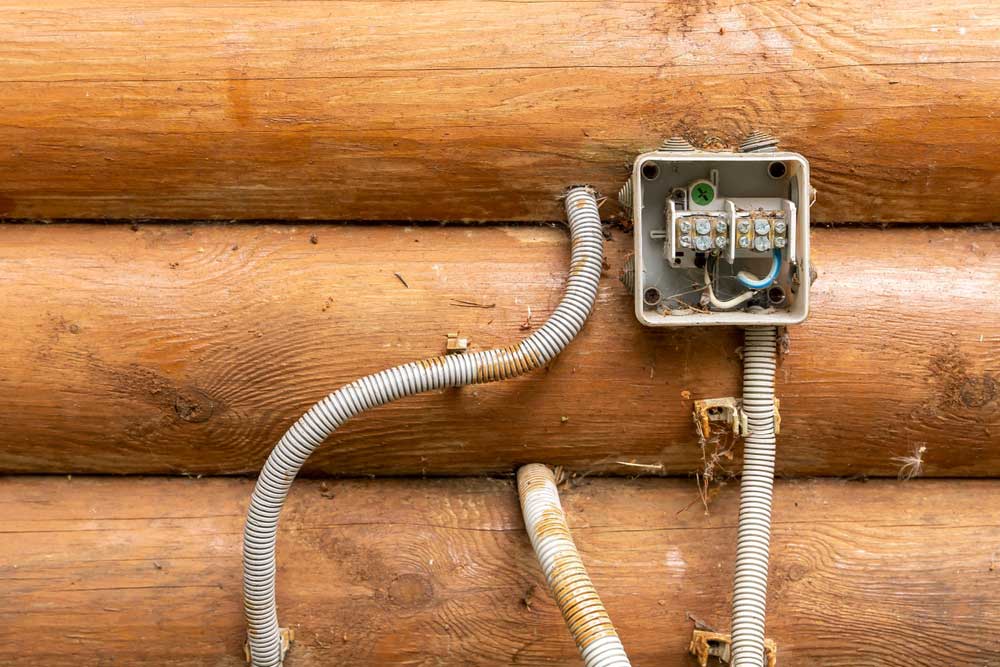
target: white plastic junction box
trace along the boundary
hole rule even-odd
[[[781,326],[799,323],[807,317],[809,306],[809,210],[814,194],[810,182],[808,161],[798,153],[775,151],[777,142],[763,134],[751,135],[737,152],[699,151],[682,139],[669,139],[660,150],[642,154],[634,162],[631,177],[619,196],[624,207],[631,210],[634,229],[634,271],[633,286],[636,316],[642,324],[655,327],[716,325],[745,326]]]

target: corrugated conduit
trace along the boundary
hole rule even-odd
[[[776,364],[776,329],[772,327],[756,327],[745,329],[743,397],[743,408],[747,415],[749,434],[745,440],[744,462],[741,483],[733,603],[732,634],[732,667],[765,667],[765,620],[776,437],[775,432],[775,402],[774,383]]]
[[[275,543],[280,512],[296,475],[311,453],[348,419],[364,411],[410,395],[427,391],[512,378],[547,364],[578,334],[594,305],[602,269],[604,242],[595,194],[589,187],[574,187],[567,192],[565,203],[572,244],[570,270],[564,297],[545,324],[519,343],[508,347],[460,355],[442,356],[401,365],[362,378],[340,388],[317,403],[288,430],[274,448],[261,471],[251,499],[244,534],[244,604],[248,627],[248,642],[252,667],[278,667],[282,664],[283,654],[275,600]]]
[[[565,515],[562,509],[554,476],[549,468],[540,464],[530,464],[519,469],[517,475],[518,489],[524,521],[533,547],[550,590],[566,622],[587,667],[630,667],[630,663],[615,629],[588,575],[571,536]]]

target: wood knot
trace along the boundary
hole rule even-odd
[[[194,386],[178,382],[156,369],[134,364],[123,367],[117,367],[94,361],[94,368],[111,379],[117,391],[127,396],[140,399],[163,410],[167,414],[171,413],[182,421],[193,423],[201,423],[209,420],[215,412],[224,410],[224,404],[213,398],[204,391]]]
[[[801,563],[793,563],[787,568],[786,577],[789,582],[797,582],[805,578],[809,572],[809,568],[805,565]]]
[[[396,577],[389,586],[389,598],[395,603],[403,607],[417,607],[426,605],[433,597],[433,586],[429,578],[424,575],[416,573],[407,573]]]
[[[193,388],[180,388],[174,397],[173,406],[174,411],[181,420],[191,423],[202,423],[208,421],[212,416],[215,410],[215,402],[206,394],[200,390]]]
[[[959,389],[959,396],[963,405],[969,408],[981,408],[997,399],[997,381],[986,372],[981,376],[968,376],[961,385]]]

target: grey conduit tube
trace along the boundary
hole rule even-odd
[[[583,658],[586,667],[630,667],[630,663],[615,629],[591,581],[573,541],[562,509],[554,476],[549,468],[540,464],[530,464],[519,469],[517,473],[518,490],[525,526],[549,588],[565,620]]]
[[[426,391],[513,378],[549,363],[580,331],[594,304],[602,269],[604,241],[595,193],[588,187],[573,187],[565,196],[565,206],[571,235],[571,260],[565,295],[544,325],[519,343],[507,347],[461,355],[442,356],[401,365],[364,377],[338,389],[317,403],[286,432],[271,452],[261,472],[252,495],[245,526],[243,556],[245,614],[248,625],[248,642],[252,667],[278,667],[282,662],[282,642],[275,601],[275,543],[280,512],[296,475],[311,453],[340,426],[352,416],[403,397]]]
[[[775,400],[774,387],[777,333],[775,327],[756,327],[745,329],[743,397],[743,408],[747,415],[749,434],[746,438],[741,486],[733,601],[732,636],[732,667],[765,667],[765,619],[776,437],[775,432]]]

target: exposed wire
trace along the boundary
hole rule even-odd
[[[763,289],[769,287],[776,279],[780,270],[782,259],[782,255],[781,250],[776,248],[773,253],[772,262],[769,272],[764,278],[760,278],[746,270],[741,270],[736,277],[744,286],[750,289]]]
[[[706,285],[705,291],[712,306],[724,310],[729,310],[746,302],[753,298],[754,292],[749,290],[737,296],[727,300],[719,300],[716,296],[713,289],[712,282],[707,263],[704,268],[704,277]]]

